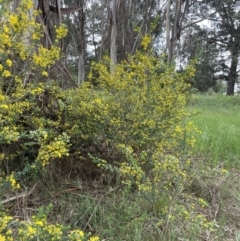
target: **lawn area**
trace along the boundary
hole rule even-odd
[[[197,95],[196,97],[189,107],[189,111],[196,111],[196,115],[190,118],[195,124],[197,128],[201,130],[201,134],[197,136],[197,141],[194,149],[194,153],[198,155],[202,155],[208,158],[208,160],[214,164],[216,164],[220,162],[227,166],[238,165],[240,164],[239,159],[240,161],[240,96],[225,96],[216,94],[216,95],[207,96],[203,95]]]

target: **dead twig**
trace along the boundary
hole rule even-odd
[[[15,196],[8,198],[2,201],[0,201],[1,204],[3,204],[16,200],[20,198],[24,198],[30,195],[34,190],[37,184],[36,182],[35,184],[31,190],[27,192],[28,191],[24,192],[20,193],[21,194],[16,194]]]

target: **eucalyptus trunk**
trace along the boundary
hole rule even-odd
[[[83,8],[83,7],[82,8],[79,12],[80,24],[80,31],[78,37],[78,74],[78,85],[80,85],[83,81],[84,83],[85,75],[85,14]],[[81,0],[80,3],[81,7],[82,6],[84,6],[84,0]]]
[[[237,78],[237,71],[238,59],[238,55],[239,55],[237,51],[231,51],[231,63],[230,70],[228,78],[227,95],[234,95],[234,89]]]
[[[183,19],[184,19],[187,10],[189,6],[189,0],[184,0],[186,1],[180,0],[175,0],[174,3],[174,17],[172,25],[171,22],[172,21],[171,12],[172,0],[168,0],[166,11],[166,44],[168,56],[168,61],[169,63],[173,62],[176,54],[176,51],[177,43],[180,39],[182,28]],[[181,6],[185,5],[184,6],[184,7]]]
[[[111,67],[111,71],[113,71],[115,66],[117,62],[117,48],[116,44],[117,32],[117,10],[118,0],[113,0],[112,5],[111,11],[110,14],[110,31],[111,35],[110,40],[110,49]]]

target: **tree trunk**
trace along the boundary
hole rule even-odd
[[[189,5],[189,0],[181,1],[183,0],[175,0],[175,4],[174,21],[172,27],[171,26],[171,13],[170,15],[172,0],[168,0],[168,2],[166,10],[166,41],[168,57],[168,62],[170,63],[174,61],[174,58],[176,54],[176,49],[177,43],[180,38],[182,27],[183,20],[184,18]],[[182,13],[182,8],[183,4],[185,4],[184,8]]]
[[[114,69],[115,64],[116,66],[117,60],[117,48],[116,44],[117,30],[117,8],[118,0],[113,0],[110,18],[110,27],[111,33],[110,46],[110,50],[111,68],[111,73]]]
[[[84,57],[83,53],[79,53],[78,66],[78,85],[79,85],[84,81],[85,77],[85,70],[84,61]]]
[[[17,7],[19,6],[19,0],[16,0],[12,1],[12,11],[15,12],[17,11]]]
[[[231,63],[230,70],[228,78],[227,95],[234,95],[234,90],[235,84],[237,77],[237,73],[238,57],[238,52],[236,51],[231,51]]]
[[[80,29],[78,41],[78,57],[79,55],[78,64],[78,85],[79,85],[84,81],[85,77],[85,35],[84,31],[85,23],[85,16],[83,8],[79,11],[80,25],[81,23]],[[81,1],[80,2],[80,6],[84,6],[84,0],[83,0]]]
[[[176,0],[175,13],[174,25],[173,28],[172,32],[171,47],[170,51],[171,50],[169,62],[172,62],[174,58],[175,54],[176,47],[177,43],[177,39],[178,41],[180,37],[180,17],[182,1],[180,0]]]
[[[171,51],[170,36],[171,27],[170,18],[170,14],[171,0],[168,0],[168,2],[166,12],[166,45],[168,53],[168,58],[168,62],[170,62],[169,60],[171,60],[171,55],[170,57]]]
[[[180,37],[180,18],[182,1],[180,0],[176,0],[175,3],[174,23],[173,25],[172,32],[171,29],[171,18],[170,14],[171,8],[171,0],[168,0],[167,8],[166,13],[166,37],[167,43],[168,57],[168,61],[169,63],[173,62],[175,54],[175,50],[177,43],[177,41]],[[171,32],[171,37],[170,35]]]

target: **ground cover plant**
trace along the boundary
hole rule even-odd
[[[0,240],[87,240],[91,241],[104,240],[209,240],[223,237],[216,215],[206,214],[216,195],[209,195],[201,185],[204,183],[202,178],[205,172],[199,173],[199,167],[189,152],[193,148],[196,136],[201,134],[194,126],[191,115],[186,108],[187,103],[191,103],[191,86],[187,84],[194,75],[195,70],[193,65],[189,65],[183,72],[177,73],[173,67],[164,63],[163,57],[154,55],[149,45],[152,39],[147,35],[142,37],[142,51],[138,51],[126,60],[114,66],[106,56],[102,61],[93,64],[87,82],[74,89],[60,89],[57,80],[48,79],[49,72],[60,56],[58,41],[65,35],[67,30],[64,25],[56,26],[55,41],[49,49],[39,44],[43,31],[42,27],[34,20],[38,13],[28,14],[32,8],[32,1],[21,1],[17,13],[10,13],[3,8],[0,9],[3,23],[1,27],[2,42],[0,48],[2,60],[0,67],[1,74],[0,109],[0,152],[1,184],[0,193],[2,197],[0,217]],[[225,181],[227,170],[214,164],[211,175]],[[207,173],[211,169],[203,168]],[[30,42],[32,47],[27,47]]]

